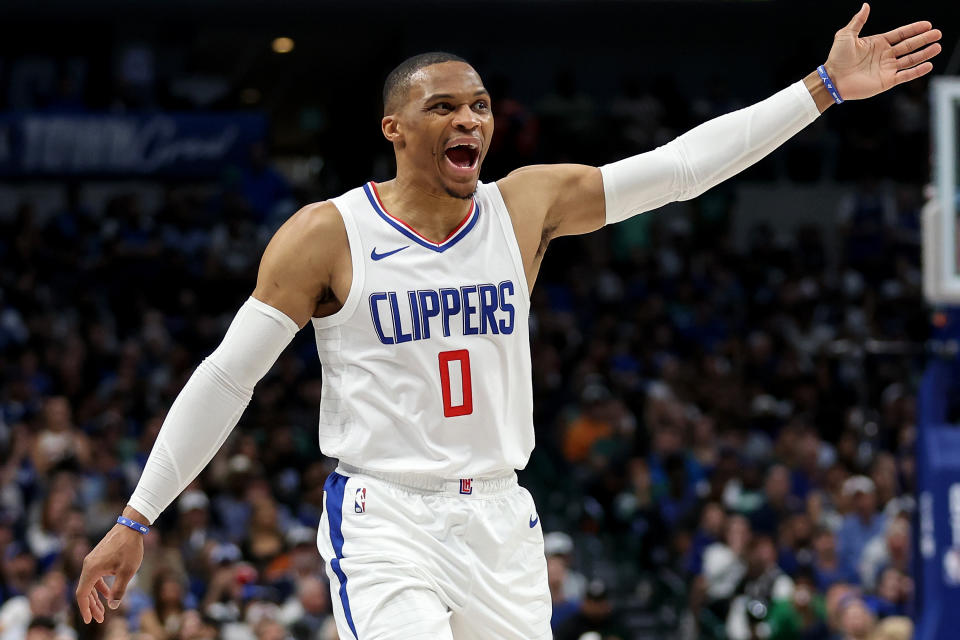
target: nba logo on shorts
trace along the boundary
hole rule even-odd
[[[472,494],[472,479],[460,479],[460,494],[468,495]]]
[[[356,490],[355,505],[355,513],[360,514],[365,513],[366,501],[366,488],[360,488]]]

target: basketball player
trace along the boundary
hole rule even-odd
[[[399,65],[385,80],[382,130],[396,154],[397,177],[381,184],[368,183],[339,197],[301,209],[277,232],[262,257],[256,288],[235,317],[221,345],[197,369],[171,407],[139,483],[118,523],[86,558],[76,594],[84,622],[104,620],[102,597],[115,609],[143,557],[142,533],[206,465],[234,427],[258,383],[299,329],[311,322],[324,370],[319,439],[322,452],[340,463],[328,480],[318,543],[326,565],[341,639],[549,639],[551,609],[539,517],[529,493],[517,485],[515,470],[523,468],[533,447],[531,372],[527,327],[529,296],[548,242],[558,236],[586,233],[672,201],[692,198],[764,157],[837,101],[866,98],[930,72],[941,33],[921,21],[879,36],[857,37],[870,9],[866,4],[837,35],[823,67],[766,100],[704,124],[659,149],[598,168],[574,165],[530,166],[493,183],[481,184],[477,177],[493,133],[492,101],[474,68],[459,58],[442,52],[414,57]]]

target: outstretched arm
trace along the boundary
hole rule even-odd
[[[690,199],[757,162],[805,127],[834,102],[816,70],[802,80],[762,102],[704,123],[661,148],[599,168],[577,165],[544,165],[521,168],[497,183],[509,208],[517,214],[514,221],[527,265],[538,263],[545,241],[557,236],[585,233],[676,200]],[[924,20],[882,34],[861,38],[859,34],[869,14],[869,5],[864,4],[848,25],[838,31],[824,67],[844,100],[864,99],[929,73],[933,69],[929,60],[939,53],[941,32]]]
[[[330,286],[333,265],[346,246],[345,235],[337,210],[330,203],[308,207],[295,214],[276,234],[263,255],[255,291],[238,312],[219,347],[199,365],[170,408],[136,489],[122,515],[141,524],[151,524],[210,461],[234,428],[252,396],[254,386],[266,374],[298,330],[307,323]],[[86,557],[76,591],[77,601],[83,620],[103,622],[105,610],[99,596],[105,597],[110,608],[117,608],[128,584],[143,559],[143,535],[118,523]],[[112,587],[108,587],[103,577],[116,576]]]

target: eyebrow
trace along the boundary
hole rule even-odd
[[[432,102],[436,100],[443,99],[453,99],[456,97],[451,94],[433,94],[425,99],[425,102]],[[489,95],[489,92],[485,88],[481,88],[474,93],[474,98],[482,95]]]

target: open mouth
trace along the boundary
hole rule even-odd
[[[475,167],[479,157],[479,146],[474,143],[464,143],[451,146],[444,151],[444,153],[449,163],[458,169],[467,170],[471,170]]]

